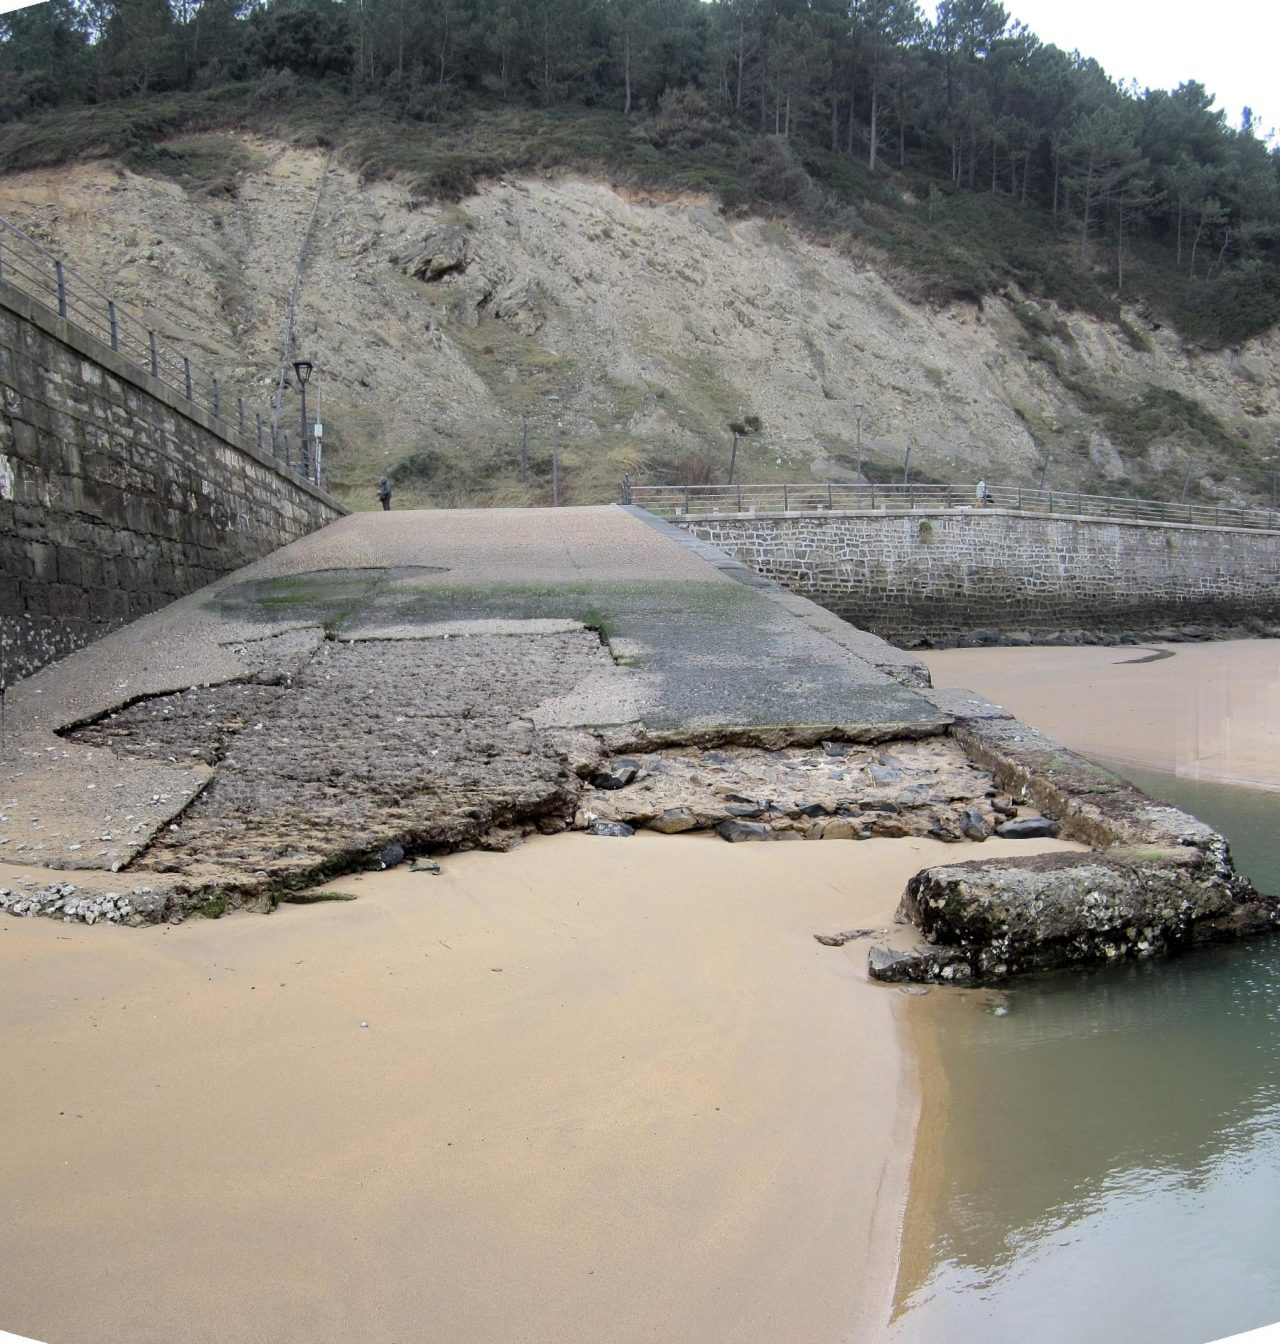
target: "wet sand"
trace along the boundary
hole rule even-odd
[[[1082,754],[1111,763],[1140,765],[1181,776],[1272,789],[1280,788],[1280,640],[1255,640],[1133,647],[1005,648],[933,651],[921,655],[938,687],[962,686],[983,695]],[[1153,652],[1172,655],[1144,662]]]
[[[628,842],[567,836],[534,840],[512,853],[452,855],[441,877],[396,871],[337,882],[359,900],[141,930],[0,919],[0,1018],[7,1026],[0,1090],[0,1181],[5,1193],[5,1253],[0,1259],[0,1327],[55,1344],[144,1344],[148,1341],[675,1341],[838,1341],[877,1337],[888,1308],[917,1100],[910,1063],[896,1039],[896,1010],[911,1000],[865,981],[865,943],[826,949],[811,934],[886,923],[907,876],[957,848],[920,840],[729,846],[711,838],[642,836]]]

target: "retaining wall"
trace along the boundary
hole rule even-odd
[[[1167,625],[1222,625],[1251,620],[1280,621],[1280,532],[1033,515],[1001,510],[923,510],[910,513],[727,515],[673,519],[678,525],[789,589],[815,601],[854,624],[897,642],[953,640],[977,629],[1035,634],[1077,629],[1112,632],[1152,630]]]
[[[109,347],[5,284],[0,286],[0,686],[8,685],[116,627],[208,583],[337,518],[348,511],[318,488],[167,387],[113,353]]]

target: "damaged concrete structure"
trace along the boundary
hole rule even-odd
[[[869,955],[872,974],[885,979],[981,980],[1062,964],[1154,955],[1192,942],[1273,928],[1278,908],[1233,871],[1224,840],[1192,818],[1162,807],[970,694],[934,690],[918,661],[638,510],[599,509],[375,514],[345,519],[24,681],[11,693],[0,812],[0,906],[19,913],[134,923],[301,899],[339,873],[465,847],[507,848],[531,832],[713,831],[729,841],[852,841],[871,836],[928,836],[957,844],[973,860],[929,869],[914,878],[899,910],[904,926]],[[983,862],[985,837],[1052,832],[1091,845],[1091,853]]]

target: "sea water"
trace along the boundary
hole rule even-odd
[[[927,1229],[903,1270],[890,1340],[923,1344],[1109,1344],[1199,1344],[1280,1320],[1280,938],[1269,938],[1158,962],[1042,976],[960,1001],[926,1000],[931,1066],[945,1076],[924,1079],[932,1152],[926,1181],[913,1187],[908,1224]],[[1280,793],[1183,780],[1125,766],[1122,771],[1147,792],[1207,820],[1228,836],[1238,866],[1260,889],[1280,894]]]

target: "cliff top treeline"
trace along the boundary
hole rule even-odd
[[[49,0],[0,18],[0,171],[44,165],[83,155],[116,155],[138,169],[215,182],[226,165],[200,163],[156,143],[180,131],[236,125],[274,129],[335,147],[370,175],[398,175],[423,197],[460,197],[483,175],[553,165],[599,170],[635,184],[695,187],[716,192],[728,208],[782,213],[834,245],[887,255],[903,286],[935,302],[972,298],[1009,286],[1116,319],[1120,301],[1141,301],[1194,339],[1232,344],[1280,322],[1280,152],[1258,136],[1249,108],[1232,127],[1202,86],[1190,80],[1172,92],[1117,87],[1094,60],[1044,44],[991,0],[944,0],[932,21],[910,0],[279,0],[246,8],[239,0]]]

